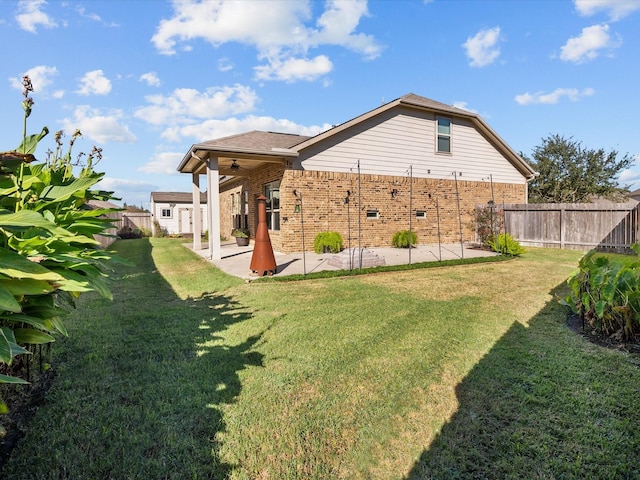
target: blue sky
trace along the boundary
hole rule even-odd
[[[70,136],[77,127],[83,134],[73,151],[88,153],[94,144],[104,150],[98,170],[107,173],[102,185],[130,204],[148,206],[150,191],[190,191],[190,176],[176,173],[176,166],[192,144],[255,129],[313,135],[410,92],[479,113],[512,148],[527,155],[551,133],[572,137],[590,148],[603,148],[634,156],[638,164],[621,175],[621,184],[640,189],[640,135],[638,129],[640,62],[640,0],[512,1],[291,1],[94,1],[0,1],[0,107],[0,150],[16,149],[22,136],[21,76],[28,73],[33,81],[35,106],[29,121],[29,133],[36,133],[46,124],[51,132],[36,154],[43,161],[47,150],[54,148],[53,132],[63,129]]]

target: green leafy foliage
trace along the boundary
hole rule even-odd
[[[594,252],[590,252],[582,258],[579,264],[579,269],[566,281],[572,291],[560,302],[570,308],[572,312],[579,315],[595,332],[613,337],[619,340],[631,340],[640,333],[640,259],[628,263],[618,258],[611,258]],[[640,247],[636,244],[633,248],[636,254],[640,251]]]
[[[243,229],[237,228],[232,231],[232,236],[236,238],[249,238],[249,232],[247,229]]]
[[[488,240],[487,243],[490,247],[492,249],[496,252],[508,255],[517,256],[525,253],[525,249],[521,246],[519,242],[513,238],[510,234],[506,233],[501,233],[493,238],[492,240]]]
[[[398,248],[411,248],[417,244],[417,237],[416,233],[408,230],[394,232],[392,239],[392,246]]]
[[[540,175],[529,183],[529,201],[533,203],[569,203],[588,202],[593,197],[616,197],[628,189],[618,187],[618,177],[623,171],[631,166],[634,161],[633,157],[627,154],[620,159],[616,158],[619,153],[614,150],[607,152],[603,149],[594,150],[583,147],[580,142],[565,138],[559,135],[552,135],[542,140],[542,145],[535,148],[532,155],[533,159],[526,159]]]
[[[325,252],[336,253],[340,252],[343,248],[343,239],[339,232],[332,231],[328,231],[324,232],[321,232],[317,234],[314,240],[314,251],[317,253],[323,253]]]
[[[474,222],[471,227],[475,229],[478,241],[485,246],[489,246],[489,241],[493,240],[496,234],[504,229],[504,212],[500,209],[497,208],[494,202],[489,202],[488,204],[477,207],[474,211]]]
[[[72,145],[81,132],[76,131],[70,140],[68,150],[63,153],[62,132],[55,133],[56,151],[50,152],[46,162],[37,162],[34,156],[37,145],[49,133],[46,127],[38,134],[26,135],[26,118],[30,115],[33,102],[27,96],[32,89],[30,80],[26,76],[23,82],[25,89],[25,129],[22,142],[16,151],[0,153],[0,383],[22,383],[12,369],[12,363],[17,355],[29,355],[29,345],[49,344],[55,340],[54,334],[67,334],[61,318],[75,306],[75,301],[82,292],[96,291],[106,298],[112,298],[106,280],[107,262],[113,259],[110,254],[102,249],[93,236],[113,227],[105,215],[114,209],[92,209],[87,205],[90,200],[110,200],[113,193],[93,189],[105,174],[94,171],[93,166],[101,157],[101,150],[96,148],[81,162],[84,154],[80,154],[76,163],[71,161]]]

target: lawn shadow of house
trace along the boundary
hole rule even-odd
[[[621,371],[638,369],[622,355],[611,355],[594,346],[585,346],[565,324],[567,311],[553,299],[525,325],[516,321],[455,389],[459,408],[416,462],[405,480],[435,479],[570,478],[637,478],[640,473],[640,458],[637,454],[640,438],[637,426],[640,419],[636,405],[637,385],[632,381],[620,386]],[[565,291],[559,285],[550,293],[555,296]]]
[[[57,376],[49,394],[60,399],[44,406],[29,426],[29,445],[39,445],[28,453],[34,464],[46,464],[50,474],[60,478],[227,478],[234,467],[219,459],[219,434],[226,429],[223,407],[235,401],[242,390],[240,371],[252,367],[263,367],[263,356],[256,350],[264,332],[236,333],[230,341],[225,333],[235,325],[251,319],[253,313],[224,292],[211,292],[196,298],[180,298],[158,270],[152,256],[152,246],[148,239],[122,241],[119,248],[139,248],[134,266],[118,266],[112,288],[114,302],[95,295],[88,295],[68,323],[71,336],[60,341],[66,345],[54,354]],[[8,460],[2,472],[3,478],[26,478],[25,466]],[[64,402],[66,398],[83,400],[71,407]],[[60,432],[53,436],[48,435],[53,428]]]
[[[192,438],[192,442],[181,442],[183,446],[190,444],[191,451],[184,451],[175,457],[178,461],[190,463],[193,469],[199,468],[198,478],[227,479],[235,466],[227,464],[219,457],[220,443],[219,437],[226,429],[223,411],[224,406],[233,403],[243,390],[239,373],[243,370],[252,367],[263,367],[263,355],[255,350],[263,340],[264,331],[257,331],[253,334],[235,333],[230,341],[225,334],[233,326],[252,319],[252,313],[234,298],[221,292],[209,292],[195,298],[180,299],[166,281],[162,280],[162,287],[167,289],[167,319],[170,325],[176,325],[179,333],[171,339],[177,342],[172,348],[177,357],[167,365],[175,373],[165,378],[169,383],[165,388],[176,388],[182,392],[171,403],[172,414],[176,417],[176,424],[182,431],[180,436]],[[180,476],[180,471],[188,471],[189,465],[184,465],[172,474]],[[167,325],[159,324],[158,328],[165,334]],[[169,450],[173,447],[168,443],[165,448]]]

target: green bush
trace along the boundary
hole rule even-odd
[[[249,231],[246,229],[243,229],[237,228],[233,230],[231,235],[234,237],[239,238],[249,238]]]
[[[321,232],[317,234],[314,240],[314,251],[317,253],[324,253],[328,252],[332,253],[336,253],[340,252],[343,248],[343,239],[339,232],[332,231],[328,231],[326,232]]]
[[[522,247],[518,241],[513,238],[510,234],[506,233],[502,233],[487,242],[491,249],[499,253],[516,256],[523,254],[525,251],[524,247]]]
[[[408,230],[400,231],[394,233],[392,239],[392,243],[393,247],[400,248],[409,248],[415,246],[417,243],[417,237],[416,233]]]
[[[619,340],[629,340],[640,334],[640,261],[629,262],[619,258],[610,258],[591,251],[581,259],[578,270],[566,281],[572,292],[559,302],[569,307],[573,313],[578,314],[595,332],[613,337]],[[632,246],[636,253],[640,253],[640,247],[636,244]]]
[[[142,233],[140,229],[136,227],[126,226],[118,230],[117,234],[120,239],[135,239],[142,238]]]

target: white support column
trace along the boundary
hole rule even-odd
[[[211,260],[217,260],[221,259],[220,235],[220,216],[219,193],[219,181],[218,158],[209,158],[207,165],[207,199],[208,221],[209,241],[208,241],[210,257]]]
[[[202,231],[202,221],[200,197],[199,178],[199,174],[194,172],[192,176],[193,212],[192,217],[193,223],[192,227],[193,239],[193,250],[198,251],[202,249],[202,243],[201,239]]]

